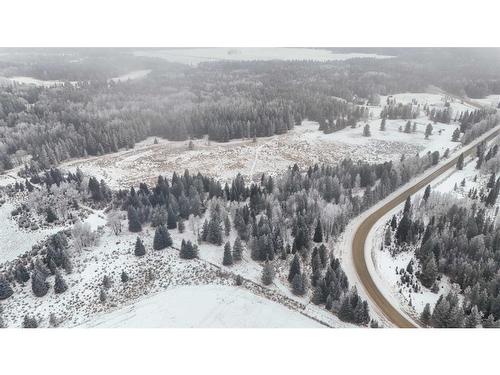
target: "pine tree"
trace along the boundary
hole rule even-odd
[[[128,209],[127,213],[129,226],[129,231],[132,232],[138,232],[142,231],[142,226],[136,209],[132,206],[131,205]]]
[[[321,224],[320,220],[318,218],[313,239],[314,242],[319,243],[323,242],[323,236]]]
[[[384,116],[381,121],[380,128],[381,131],[385,131],[386,129],[386,119]]]
[[[293,259],[290,265],[290,267],[288,279],[289,282],[293,282],[292,281],[296,274],[300,274],[301,272],[301,268],[300,261],[298,255],[299,254],[295,254]]]
[[[153,242],[153,249],[156,250],[161,250],[171,246],[172,244],[172,240],[169,233],[167,228],[163,225],[161,225],[156,228],[154,237]]]
[[[121,275],[121,279],[122,283],[125,283],[129,281],[129,277],[127,273],[125,272],[127,271],[122,271]]]
[[[235,239],[233,246],[233,253],[232,253],[234,262],[235,261],[240,261],[242,258],[243,248],[241,240],[239,236]]]
[[[224,224],[225,236],[228,237],[230,233],[231,229],[231,223],[228,215],[225,215],[224,218]]]
[[[366,124],[364,127],[363,132],[363,136],[368,137],[372,136],[371,135],[370,127],[369,124]]]
[[[426,260],[425,260],[420,277],[420,279],[422,283],[425,287],[430,288],[434,283],[437,277],[437,266],[433,254],[430,254]]]
[[[433,128],[431,124],[430,123],[426,126],[425,133],[425,139],[428,139],[430,135],[432,135]]]
[[[56,294],[60,294],[65,292],[68,288],[67,284],[64,279],[59,272],[56,272],[55,276],[54,291]]]
[[[48,223],[52,223],[56,221],[58,218],[57,216],[51,207],[48,207],[46,211],[46,220]]]
[[[423,198],[426,203],[430,195],[431,189],[430,185],[427,185],[427,186],[424,192]]]
[[[266,262],[262,270],[262,274],[261,278],[262,282],[264,285],[268,285],[272,284],[273,281],[275,276],[275,272],[273,267],[271,263],[270,262]]]
[[[456,128],[452,135],[452,142],[458,142],[460,138],[460,128]]]
[[[12,287],[11,287],[9,282],[7,280],[3,275],[0,275],[0,300],[4,300],[10,297],[13,293]]]
[[[32,274],[31,281],[32,279],[32,290],[36,297],[41,297],[47,294],[49,288],[49,284],[45,281],[47,276],[44,272],[42,272],[38,269],[35,268]]]
[[[430,324],[431,316],[430,305],[431,304],[427,303],[424,308],[420,316],[420,321],[426,326]]]
[[[464,155],[462,152],[458,158],[457,165],[457,169],[459,170],[463,170],[464,164]]]
[[[145,249],[144,245],[142,241],[139,237],[137,237],[135,247],[134,254],[139,257],[145,255],[146,252]]]
[[[177,228],[179,232],[179,233],[183,233],[185,231],[185,227],[184,220],[180,219],[179,219],[178,223]]]
[[[476,328],[481,325],[482,318],[477,306],[475,305],[474,305],[471,310],[470,314],[466,316],[465,323],[465,328]]]
[[[14,276],[15,278],[18,283],[22,284],[28,281],[30,277],[29,273],[26,268],[22,262],[19,262],[16,266],[15,273],[14,271]]]
[[[188,241],[182,240],[180,252],[180,257],[183,259],[192,259],[197,258],[198,254],[198,248],[196,244],[192,244],[191,241]]]
[[[304,279],[302,274],[300,273],[296,273],[292,281],[292,292],[296,295],[300,295],[298,296],[304,295],[306,291],[305,288]]]
[[[390,227],[387,227],[385,232],[385,236],[384,241],[385,246],[390,246],[392,242],[392,233]]]
[[[170,206],[168,210],[167,227],[169,229],[173,229],[177,228],[177,216]]]
[[[224,253],[223,260],[222,264],[226,266],[232,265],[233,263],[233,259],[231,251],[231,246],[229,242],[226,242],[226,243],[224,247]]]

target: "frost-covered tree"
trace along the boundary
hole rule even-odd
[[[60,273],[61,272],[56,271],[55,277],[54,290],[55,293],[58,294],[64,293],[68,288],[68,286],[66,282]]]
[[[222,264],[226,266],[232,265],[233,263],[233,259],[231,250],[231,246],[229,242],[226,242],[225,246],[224,247],[224,252]]]
[[[122,228],[121,215],[118,211],[115,210],[111,211],[107,214],[107,224],[112,230],[115,235],[118,235],[122,232]]]
[[[154,237],[153,242],[153,249],[156,250],[161,250],[166,248],[172,246],[172,240],[169,232],[165,225],[161,225],[156,228]]]
[[[273,280],[274,280],[275,274],[274,268],[270,262],[266,262],[262,270],[261,280],[264,285],[268,285],[272,284]]]
[[[239,236],[235,239],[233,246],[233,254],[232,252],[233,260],[236,261],[236,262],[242,260],[243,248],[242,242]]]
[[[139,237],[137,237],[134,250],[134,254],[139,257],[145,255],[146,252],[145,249],[144,245],[142,241]]]
[[[8,298],[13,294],[13,290],[8,281],[5,277],[4,275],[0,275],[0,300],[4,300]]]
[[[129,231],[132,232],[138,232],[142,231],[142,227],[136,208],[132,206],[130,206],[127,211],[128,223]]]

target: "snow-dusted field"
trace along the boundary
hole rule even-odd
[[[147,76],[151,71],[150,69],[145,69],[147,70],[138,70],[130,72],[120,76],[109,79],[109,81],[120,82],[124,82],[130,80],[134,80],[142,78]]]
[[[307,48],[170,48],[168,49],[155,49],[135,51],[135,55],[139,56],[158,57],[174,62],[188,64],[196,64],[207,61],[218,61],[222,60],[237,61],[268,60],[305,60],[318,61],[345,60],[353,58],[389,58],[392,56],[388,56],[366,53],[333,53],[325,49]]]
[[[84,327],[109,328],[157,328],[161,327],[188,328],[315,328],[324,327],[316,322],[281,305],[254,294],[242,288],[214,285],[202,285],[198,286],[186,286],[176,287],[152,296],[142,298],[131,305],[123,307],[110,313],[100,315],[82,325]]]
[[[36,231],[29,231],[20,229],[17,223],[12,219],[11,214],[12,210],[16,207],[10,202],[5,202],[0,208],[0,227],[2,228],[0,231],[0,242],[2,245],[0,248],[0,263],[12,260],[20,255],[25,253],[31,249],[33,245],[47,237],[48,235],[53,234],[62,229],[61,227],[53,227],[45,229],[40,229]]]
[[[230,180],[240,173],[249,180],[259,178],[262,173],[277,174],[296,163],[301,167],[307,167],[315,163],[336,163],[348,157],[354,160],[377,162],[399,159],[403,153],[407,155],[432,151],[439,151],[442,155],[448,147],[452,152],[460,143],[451,142],[452,132],[457,128],[457,124],[433,124],[433,134],[425,140],[425,128],[429,122],[423,111],[418,118],[412,121],[417,123],[417,132],[409,134],[399,131],[400,126],[404,129],[407,120],[387,120],[386,131],[380,131],[380,113],[382,106],[370,107],[371,117],[367,121],[371,129],[371,137],[364,137],[362,133],[365,122],[360,122],[356,128],[348,128],[329,134],[324,134],[315,122],[305,121],[288,133],[265,138],[258,138],[255,144],[251,139],[235,140],[226,143],[210,142],[203,140],[194,140],[194,150],[188,150],[188,141],[171,141],[158,139],[159,143],[155,145],[153,137],[138,143],[134,149],[121,151],[117,153],[66,162],[62,166],[69,170],[74,170],[78,167],[83,171],[104,179],[114,188],[125,188],[143,181],[154,182],[159,174],[170,176],[174,171],[182,173],[186,169],[193,173],[201,172],[224,181]],[[437,107],[444,104],[442,95],[430,94],[402,94],[396,98],[402,102],[415,96],[421,105],[426,104]],[[457,106],[457,110],[475,109],[470,105],[453,102],[450,106]]]

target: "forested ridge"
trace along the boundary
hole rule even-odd
[[[378,104],[379,96],[399,92],[422,92],[426,89],[435,73],[420,69],[421,62],[408,63],[403,56],[391,59],[358,59],[324,62],[302,61],[255,61],[202,63],[195,67],[170,63],[156,59],[134,57],[125,51],[107,54],[90,50],[73,56],[70,52],[62,60],[49,54],[38,57],[34,54],[29,63],[21,62],[26,55],[14,57],[1,62],[0,69],[5,75],[14,74],[31,75],[37,78],[77,82],[49,88],[16,85],[0,87],[0,169],[9,169],[26,161],[26,155],[32,155],[41,168],[45,168],[70,158],[104,154],[131,147],[148,136],[161,136],[171,140],[183,140],[208,136],[211,140],[223,142],[238,138],[261,137],[285,133],[305,119],[319,122],[321,130],[328,133],[353,125],[368,115],[365,104]],[[141,80],[115,83],[108,80],[109,76],[140,68],[148,68],[152,71]],[[413,118],[414,108],[395,105],[385,107],[384,118]],[[449,121],[445,113],[430,113],[433,120],[445,122]],[[497,92],[495,85],[488,92]],[[496,77],[490,68],[492,80]]]

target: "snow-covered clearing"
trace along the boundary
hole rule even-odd
[[[485,106],[490,106],[496,108],[497,108],[500,103],[500,94],[496,94],[498,95],[489,95],[484,98],[478,99],[470,99],[471,101],[479,104]]]
[[[64,82],[63,81],[55,80],[42,80],[31,77],[21,76],[17,76],[13,77],[2,77],[4,81],[4,82],[25,85],[29,85],[43,87],[49,87],[60,86],[64,84]]]
[[[346,158],[371,162],[380,162],[399,159],[403,154],[411,154],[439,151],[442,155],[448,147],[452,152],[459,144],[450,140],[457,124],[433,124],[433,134],[425,140],[425,128],[430,121],[423,113],[415,120],[417,127],[415,133],[406,133],[399,130],[406,125],[407,120],[387,120],[386,131],[379,130],[381,105],[370,107],[371,116],[367,121],[371,129],[371,137],[363,137],[364,122],[360,122],[356,128],[349,127],[337,132],[326,134],[319,130],[316,122],[306,121],[285,134],[258,139],[255,144],[251,139],[235,140],[226,143],[208,142],[204,139],[193,140],[194,150],[188,150],[188,141],[170,141],[158,138],[158,144],[154,144],[154,138],[150,138],[137,144],[133,149],[121,151],[111,154],[70,161],[63,164],[64,168],[74,171],[78,167],[84,172],[103,179],[113,188],[126,188],[144,181],[151,183],[161,174],[169,176],[175,171],[181,174],[186,168],[192,173],[200,172],[224,181],[230,180],[240,173],[248,180],[259,178],[262,173],[273,175],[283,172],[288,167],[296,163],[301,167],[307,167],[316,163],[336,163]],[[401,101],[409,100],[413,96],[417,97],[420,103],[435,106],[444,105],[443,96],[434,94],[401,94]],[[452,103],[452,105],[468,106],[466,104]]]
[[[45,229],[41,229],[34,231],[20,229],[16,221],[12,219],[11,213],[15,206],[10,202],[8,201],[0,206],[0,225],[2,229],[0,232],[0,241],[2,245],[0,249],[0,263],[12,260],[30,250],[34,244],[46,238],[48,235],[53,234],[62,229],[62,227],[53,227]]]
[[[192,65],[207,61],[219,61],[223,60],[234,61],[273,60],[303,60],[318,61],[345,60],[353,58],[389,58],[393,56],[388,56],[366,53],[334,53],[325,49],[307,48],[170,48],[166,49],[158,49],[138,50],[133,53],[138,56],[158,57],[173,62],[188,64]]]
[[[140,70],[132,71],[130,72],[117,77],[111,78],[107,81],[121,82],[124,82],[130,80],[134,80],[142,78],[148,75],[151,71],[150,69],[145,69],[147,70]]]
[[[139,328],[178,327],[192,328],[316,328],[324,326],[275,302],[270,301],[241,288],[216,285],[202,285],[198,286],[186,286],[176,287],[159,293],[155,295],[142,298],[133,304],[119,309],[110,313],[99,316],[84,324],[83,327],[112,328],[125,328],[130,327]]]

